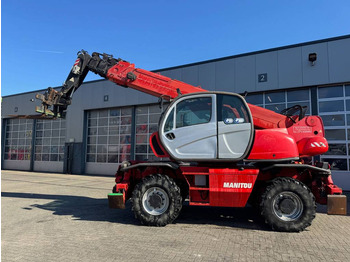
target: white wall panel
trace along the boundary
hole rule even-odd
[[[215,72],[215,63],[210,63],[206,64],[198,65],[198,85],[202,87],[204,89],[212,91],[215,91],[215,77],[216,79]]]
[[[235,60],[233,59],[226,59],[228,60],[224,60],[216,62],[215,63],[215,85],[216,91],[222,91],[235,92]]]
[[[28,160],[4,160],[2,169],[19,170],[29,171],[30,169],[30,161]]]
[[[181,81],[182,81],[189,84],[196,86],[198,86],[198,66],[188,66],[190,67],[186,67],[182,68],[182,76]]]
[[[278,51],[278,81],[279,79],[278,88],[285,88],[302,86],[303,77],[302,72],[302,64],[301,59],[302,55],[301,50],[302,52],[301,47],[286,49]]]
[[[41,172],[47,172],[62,173],[63,171],[63,162],[42,161],[41,161],[35,161],[34,164],[34,171]]]
[[[176,69],[174,69],[162,71],[160,74],[171,78],[173,79],[180,80],[181,82],[182,74],[182,69],[180,68]]]
[[[255,69],[256,69],[255,64],[255,56],[248,56],[244,57],[240,57],[235,59],[235,92],[238,93],[242,93],[246,91],[259,91],[261,90],[257,90],[256,86],[257,76]]]
[[[256,73],[255,77],[257,90],[270,90],[277,89],[279,88],[278,81],[278,53],[276,52],[270,52],[266,53],[256,54]],[[259,82],[258,79],[258,75],[261,74],[267,74],[267,81],[265,82]]]
[[[117,171],[119,164],[105,163],[88,163],[87,161],[86,166],[86,174],[99,175],[109,175],[114,176]]]
[[[328,56],[328,52],[327,43],[318,43],[320,44],[309,45],[301,47],[302,49],[302,58],[301,56],[302,61],[303,73],[302,71],[303,79],[303,86],[319,85],[329,83],[329,71]],[[317,53],[317,59],[313,67],[308,59],[310,53]]]
[[[350,39],[343,39],[345,40],[334,41],[328,43],[329,65],[329,70],[330,82],[335,83],[349,81],[350,71]]]

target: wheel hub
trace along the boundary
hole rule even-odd
[[[280,203],[280,209],[282,213],[287,214],[291,214],[294,209],[295,211],[296,205],[293,200],[289,199],[283,199]]]
[[[142,200],[142,204],[145,211],[151,215],[160,215],[166,212],[169,206],[170,201],[169,198],[168,193],[163,189],[159,187],[150,187],[143,195]]]
[[[159,208],[161,207],[162,203],[163,200],[161,196],[156,193],[152,193],[149,197],[148,201],[150,206],[154,208],[154,209]]]
[[[273,202],[272,208],[275,215],[280,219],[287,222],[292,221],[299,219],[303,212],[303,203],[298,195],[292,192],[286,191],[278,194],[274,197]]]

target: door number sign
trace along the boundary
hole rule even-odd
[[[265,74],[258,74],[258,82],[267,82],[267,73],[263,73]]]

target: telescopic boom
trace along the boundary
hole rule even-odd
[[[85,50],[78,52],[78,56],[67,78],[62,87],[59,91],[49,87],[44,94],[37,94],[36,98],[42,101],[42,105],[36,108],[36,112],[42,113],[43,115],[55,118],[64,117],[68,106],[71,104],[73,94],[82,84],[88,72],[90,71],[121,86],[135,89],[148,94],[168,100],[173,99],[180,95],[191,93],[203,92],[207,92],[207,90],[164,76],[157,73],[137,68],[133,64],[119,58],[117,59],[110,55],[103,53],[103,54],[95,52],[90,56]],[[299,116],[278,114],[273,111],[250,104],[248,104],[252,114],[255,128],[261,129],[282,128],[291,126],[304,117],[304,110],[300,109]]]

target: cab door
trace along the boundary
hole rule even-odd
[[[167,151],[174,159],[183,160],[212,160],[217,159],[217,126],[216,103],[216,94],[197,94],[195,95],[186,95],[173,102],[166,111],[163,119],[160,124],[159,133],[161,141]]]
[[[217,109],[218,131],[218,159],[236,160],[237,161],[245,158],[251,146],[253,138],[253,124],[251,114],[248,106],[244,99],[240,95],[229,93],[221,93],[217,95]]]

